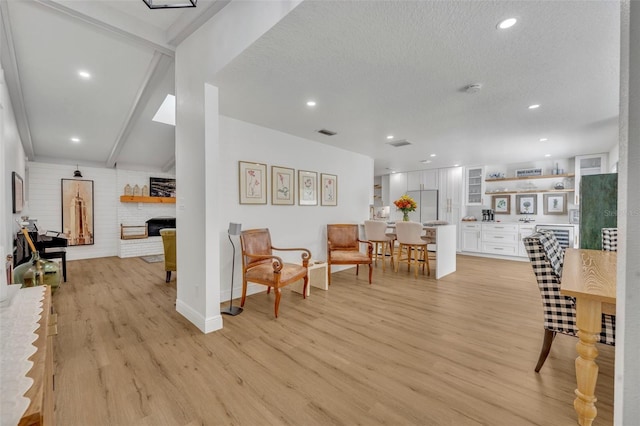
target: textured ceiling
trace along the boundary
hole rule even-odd
[[[330,1],[306,0],[211,80],[219,87],[221,114],[368,155],[375,159],[375,173],[461,165],[512,163],[545,159],[544,154],[552,154],[551,159],[609,150],[617,143],[618,127],[620,7],[617,1]],[[150,120],[167,93],[173,93],[173,51],[176,45],[228,2],[200,0],[196,9],[150,11],[140,0],[25,0],[0,3],[3,27],[2,63],[28,158],[107,165],[128,164],[165,169],[174,163],[174,128]],[[517,16],[517,26],[503,32],[495,28],[500,19]],[[411,145],[395,149],[386,144],[388,134],[411,141]],[[94,74],[90,81],[79,80],[75,73],[82,66]],[[481,82],[483,90],[474,94],[464,93],[464,86]],[[330,138],[315,132],[323,127],[339,133]],[[318,101],[315,109],[304,106],[308,98]],[[82,144],[71,144],[70,136],[82,137]],[[526,107],[535,102],[542,106],[533,112]],[[418,161],[432,159],[427,166]]]
[[[220,113],[375,157],[376,175],[390,172],[386,169],[404,170],[465,164],[493,164],[540,160],[549,152],[556,158],[609,150],[617,141],[619,66],[619,5],[614,2],[527,2],[521,1],[477,2],[361,2],[305,1],[214,78],[221,89]],[[413,145],[394,149],[386,145],[388,134],[411,141]],[[498,31],[495,26],[501,19],[516,16],[520,22],[510,30]],[[470,95],[461,90],[470,83],[482,83],[482,91]],[[329,138],[314,132],[323,127],[339,133]],[[432,153],[438,154],[428,166],[419,163]],[[312,98],[318,102],[314,109],[306,108],[305,100]],[[526,106],[541,103],[541,108],[531,112]],[[549,142],[539,142],[544,136]]]

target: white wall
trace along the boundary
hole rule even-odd
[[[361,223],[368,218],[374,167],[370,157],[336,148],[227,117],[220,116],[220,157],[224,159],[221,171],[226,178],[220,192],[221,226],[226,229],[229,222],[242,223],[242,229],[269,228],[273,245],[277,247],[303,247],[311,250],[313,259],[326,261],[326,223]],[[338,206],[297,206],[298,195],[296,189],[296,206],[271,205],[270,192],[267,205],[239,205],[238,161],[248,161],[268,164],[268,189],[271,189],[271,165],[296,169],[296,184],[298,170],[304,170],[331,174],[338,175]],[[231,265],[231,246],[225,234],[220,241],[221,265],[220,275],[222,300],[229,300]],[[241,276],[240,272],[241,258],[238,253],[236,261],[236,275],[234,279],[234,298],[240,295]],[[278,253],[286,260],[298,261],[300,254]],[[249,293],[265,290],[265,286],[250,286]],[[237,254],[239,251],[239,241],[234,238]]]

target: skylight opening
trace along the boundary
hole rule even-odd
[[[153,121],[175,126],[176,121],[175,116],[175,95],[168,94],[158,110],[152,119]]]

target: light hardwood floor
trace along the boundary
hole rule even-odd
[[[175,277],[167,285],[162,263],[149,264],[137,258],[106,258],[68,262],[68,281],[52,297],[58,316],[58,335],[55,342],[56,375],[55,408],[57,425],[500,425],[577,425],[573,407],[575,338],[559,335],[540,374],[533,372],[543,338],[541,301],[530,264],[458,255],[458,272],[438,280],[419,275],[417,279],[402,266],[398,273],[377,266],[371,287],[363,270],[357,279],[353,269],[334,274],[329,292],[312,287],[309,299],[284,288],[278,320],[273,318],[273,294],[261,293],[248,297],[243,314],[224,318],[224,330],[205,335],[175,311]],[[612,425],[614,348],[599,344],[598,416],[593,425]]]

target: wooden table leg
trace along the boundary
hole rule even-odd
[[[598,340],[598,336],[601,331],[601,319],[602,311],[601,302],[577,297],[576,304],[576,319],[579,341],[576,345],[578,356],[575,361],[577,387],[575,391],[576,397],[574,401],[574,407],[578,415],[578,421],[581,426],[591,426],[597,414],[595,390],[599,368],[595,361],[598,355],[598,351],[595,344]]]

